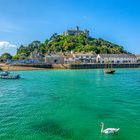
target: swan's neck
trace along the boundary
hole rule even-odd
[[[102,124],[101,127],[101,134],[103,132],[104,128],[104,124]]]

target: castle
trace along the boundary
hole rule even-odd
[[[74,36],[76,35],[83,34],[87,36],[85,37],[89,37],[89,31],[87,29],[83,30],[80,30],[80,29],[77,25],[76,29],[69,29],[65,32],[64,33],[65,36],[70,35]]]

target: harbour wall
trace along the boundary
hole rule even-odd
[[[106,67],[106,64],[72,64],[68,67],[71,69],[102,69]],[[136,63],[132,64],[133,63],[129,64],[112,64],[112,67],[115,68],[140,68],[140,63]]]
[[[44,64],[46,63],[41,64],[35,63],[37,64],[33,63],[35,64],[12,64],[9,66],[13,66],[17,67],[15,66],[20,67],[18,66],[23,67],[27,67],[40,68],[52,68],[52,65],[50,64]]]
[[[48,64],[42,63],[44,64],[18,64],[10,65],[16,67],[21,67],[22,70],[22,67],[26,67],[29,68],[27,67],[31,68],[30,67],[34,68],[38,68],[51,69],[102,69],[106,67],[106,64]],[[126,64],[112,64],[112,67],[115,68],[140,68],[140,63],[135,63],[131,64],[133,63],[129,64],[128,63]]]

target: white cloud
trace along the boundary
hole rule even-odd
[[[4,41],[0,41],[0,55],[6,52],[12,54],[10,55],[15,55],[17,50],[17,45],[11,44],[10,42]]]

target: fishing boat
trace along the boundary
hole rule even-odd
[[[115,73],[115,69],[113,69],[112,64],[113,63],[108,62],[105,66],[104,72],[107,74],[114,74]]]

